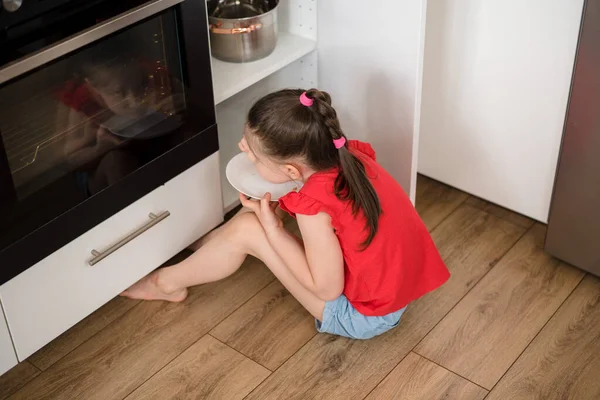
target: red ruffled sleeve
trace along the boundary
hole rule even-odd
[[[350,140],[348,143],[348,147],[352,150],[354,150],[359,152],[370,158],[375,161],[376,161],[376,153],[370,144],[356,140]]]
[[[297,214],[306,215],[315,215],[321,212],[327,213],[331,218],[332,227],[339,233],[342,229],[338,222],[338,217],[334,210],[321,202],[301,192],[291,192],[279,199],[279,204],[280,208],[295,218]]]
[[[93,116],[104,110],[104,107],[100,106],[93,98],[93,96],[85,84],[80,84],[73,80],[67,82],[64,86],[55,91],[55,95],[58,100],[68,107],[87,116]]]
[[[295,218],[296,214],[311,215],[315,215],[322,211],[326,211],[324,205],[320,202],[300,192],[291,192],[280,198],[279,201],[280,208],[288,213]]]

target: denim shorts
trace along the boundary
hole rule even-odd
[[[342,295],[336,299],[325,303],[325,307],[323,313],[323,322],[316,320],[316,327],[319,332],[342,336],[354,339],[369,339],[384,333],[398,325],[401,317],[407,307],[383,316],[365,316],[361,314],[353,307],[345,296]]]

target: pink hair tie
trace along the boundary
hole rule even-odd
[[[304,106],[308,107],[312,106],[314,101],[311,98],[307,97],[306,92],[303,92],[300,96],[300,101]]]
[[[343,147],[346,143],[346,138],[344,137],[342,137],[338,139],[334,139],[333,142],[336,149],[339,149]]]

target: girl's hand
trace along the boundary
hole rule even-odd
[[[253,211],[257,216],[261,224],[267,233],[277,230],[283,227],[283,222],[275,212],[278,205],[278,202],[271,202],[271,193],[266,193],[264,197],[259,201],[255,200],[247,199],[246,196],[240,193],[240,201],[243,206]]]
[[[109,144],[113,147],[121,143],[121,139],[111,133],[105,128],[101,126],[97,129],[96,134],[96,139],[97,143],[105,144]]]

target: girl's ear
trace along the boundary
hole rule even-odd
[[[286,175],[292,179],[293,180],[300,180],[302,179],[302,175],[299,169],[295,166],[291,164],[285,164],[284,167]]]

